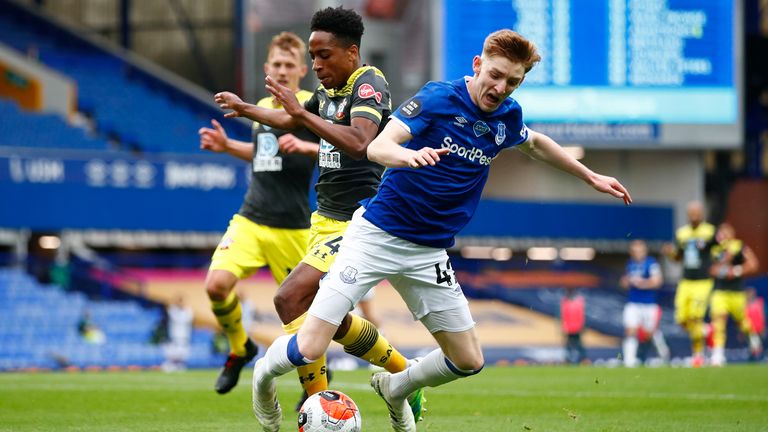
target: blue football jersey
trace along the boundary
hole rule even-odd
[[[629,277],[635,277],[643,279],[650,279],[652,275],[662,272],[658,263],[653,257],[648,256],[642,261],[637,261],[630,259],[626,267],[626,275]],[[658,302],[658,290],[654,289],[640,289],[634,286],[630,283],[628,298],[628,302],[635,303],[653,304]]]
[[[467,77],[456,81],[427,83],[417,94],[402,104],[392,115],[391,119],[406,128],[414,138],[403,145],[415,151],[424,147],[448,148],[450,153],[443,156],[437,165],[418,168],[391,168],[386,170],[377,195],[360,203],[367,209],[363,216],[376,226],[393,235],[421,245],[439,248],[448,248],[454,244],[454,236],[468,223],[475,211],[488,176],[491,161],[504,149],[521,144],[529,138],[529,131],[523,122],[522,109],[514,99],[508,97],[494,112],[484,113],[471,101],[466,84]]]

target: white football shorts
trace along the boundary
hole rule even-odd
[[[344,317],[365,294],[382,280],[387,279],[400,294],[415,319],[421,321],[432,334],[438,331],[459,332],[469,330],[475,325],[470,313],[467,301],[456,278],[445,250],[419,245],[391,235],[372,224],[362,216],[365,210],[361,207],[355,213],[345,233],[337,256],[329,271],[321,281],[319,290],[309,310],[309,314],[338,326]]]
[[[652,332],[656,329],[658,318],[658,304],[633,303],[631,302],[626,304],[623,313],[623,323],[625,328],[641,328],[647,332]]]

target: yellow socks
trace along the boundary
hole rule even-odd
[[[692,353],[694,356],[699,355],[703,355],[704,351],[705,333],[705,327],[703,322],[699,321],[690,321],[688,326],[689,336],[691,340],[692,348]]]
[[[346,335],[335,340],[344,346],[345,352],[360,358],[374,365],[382,367],[391,373],[396,373],[405,370],[406,366],[406,361],[405,357],[390,345],[387,339],[383,337],[372,323],[354,314],[350,314],[352,321],[350,328]]]
[[[299,380],[302,386],[309,396],[310,395],[328,389],[327,371],[326,362],[326,356],[325,353],[322,357],[313,363],[303,366],[298,367],[297,371],[299,375]],[[283,330],[288,334],[296,334],[306,318],[307,314],[306,312],[292,322],[283,325]]]
[[[241,322],[242,315],[240,303],[234,289],[224,301],[212,301],[212,308],[214,315],[226,334],[230,347],[231,352],[238,356],[246,356],[245,345],[248,338],[247,334]]]
[[[725,346],[726,336],[727,316],[719,317],[720,316],[712,318],[711,322],[713,333],[713,346],[716,348],[720,348]]]

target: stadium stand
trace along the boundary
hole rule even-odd
[[[144,309],[135,301],[91,301],[81,292],[67,292],[54,285],[41,285],[25,272],[15,269],[0,269],[0,335],[0,370],[10,370],[35,368],[56,369],[68,367],[84,368],[133,367],[159,367],[164,360],[162,345],[150,343],[151,336],[162,318],[161,309]],[[212,367],[222,361],[211,352],[212,332],[198,329],[193,332],[188,366],[193,367]],[[92,320],[106,335],[106,343],[95,344],[85,341],[77,331],[77,322],[86,310]]]
[[[18,113],[19,122],[5,122],[4,132],[10,133],[11,138],[3,141],[0,145],[30,147],[108,149],[104,138],[111,138],[120,143],[119,148],[139,152],[168,153],[197,153],[197,130],[211,118],[218,118],[236,138],[248,137],[248,126],[238,121],[224,120],[220,111],[202,95],[194,95],[146,70],[145,65],[139,65],[139,60],[98,45],[67,29],[60,23],[55,23],[13,2],[0,1],[0,41],[33,59],[71,78],[78,84],[78,110],[93,119],[94,126],[101,139],[80,139],[81,131],[67,126],[65,121],[52,117]],[[42,135],[27,136],[33,130]],[[4,113],[11,108],[3,107]]]
[[[28,113],[20,110],[14,102],[8,100],[0,99],[0,116],[4,119],[0,124],[0,146],[16,147],[49,148],[53,147],[68,149],[105,150],[111,149],[109,143],[103,138],[91,136],[83,129],[68,125],[60,115],[51,114]]]

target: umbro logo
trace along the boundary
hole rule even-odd
[[[453,124],[459,127],[463,128],[468,122],[463,116],[456,116],[454,121]]]

